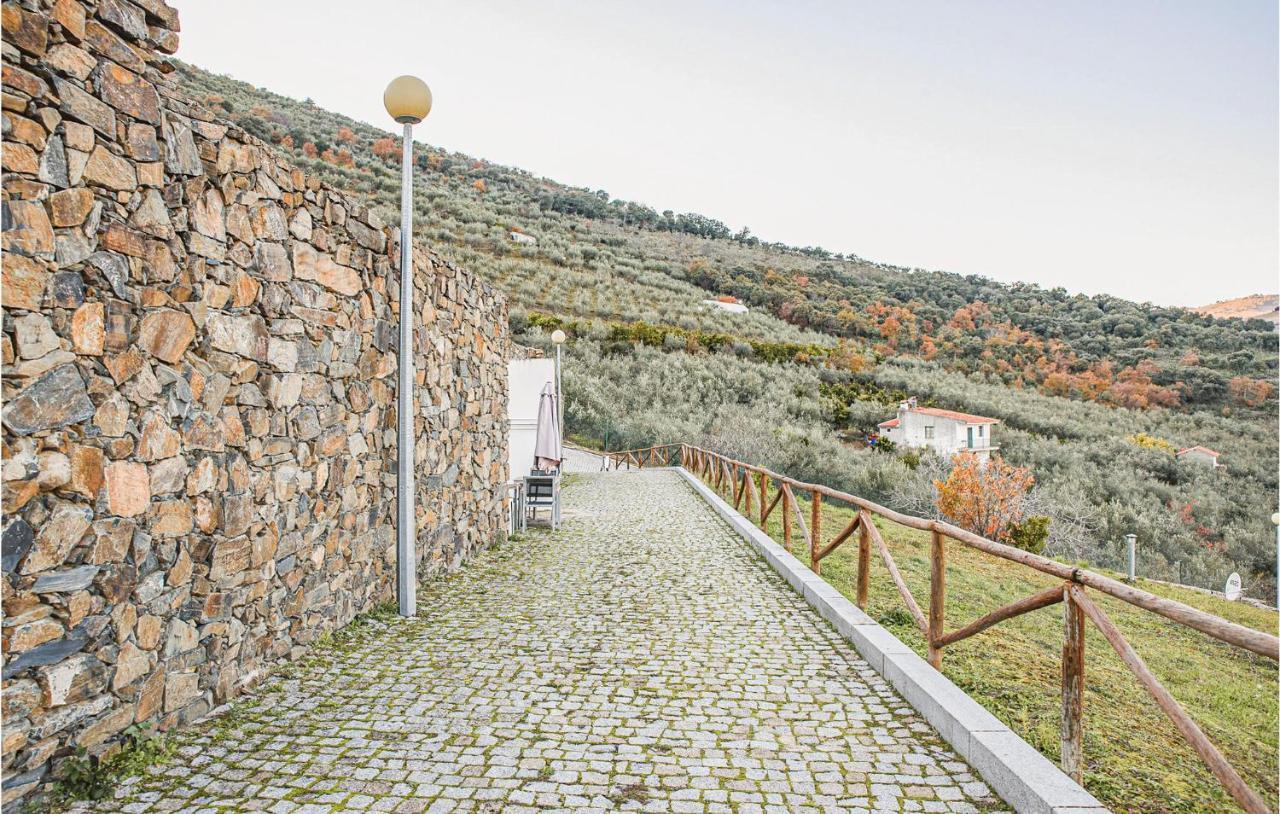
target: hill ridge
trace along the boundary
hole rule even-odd
[[[887,455],[870,451],[865,442],[899,398],[912,394],[935,406],[1000,417],[1002,455],[1036,475],[1027,510],[1050,517],[1049,554],[1111,567],[1119,566],[1117,541],[1132,531],[1144,541],[1144,575],[1216,588],[1236,569],[1252,595],[1268,596],[1275,579],[1270,516],[1277,486],[1276,333],[1264,324],[1205,316],[1181,309],[947,272],[908,270],[810,248],[775,246],[705,216],[664,211],[419,143],[416,153],[418,238],[501,288],[512,305],[512,326],[523,343],[546,346],[551,324],[570,326],[572,341],[565,377],[567,429],[589,441],[634,447],[670,441],[698,443],[899,507],[932,512],[932,483],[950,464],[908,452]],[[179,80],[193,96],[219,108],[304,168],[351,192],[365,194],[386,223],[399,217],[399,139],[376,127],[178,62]],[[1179,463],[1168,450],[1200,444],[1221,450],[1226,467],[1212,472]],[[702,305],[708,295],[732,295],[751,309],[736,315]],[[782,348],[823,347],[823,358]],[[515,229],[536,238],[534,245],[511,237]]]

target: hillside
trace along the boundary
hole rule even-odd
[[[1280,296],[1272,295],[1255,294],[1248,296],[1220,301],[1193,309],[1195,312],[1213,317],[1247,320],[1257,319],[1267,321],[1280,329]]]
[[[1031,468],[1037,481],[1027,504],[1051,520],[1048,554],[1116,566],[1124,533],[1139,534],[1142,574],[1217,588],[1236,569],[1253,596],[1274,596],[1274,532],[1269,523],[1277,489],[1276,334],[1267,323],[1221,319],[1180,309],[877,263],[822,250],[769,243],[709,217],[612,199],[605,191],[575,188],[461,154],[418,146],[417,233],[440,253],[497,284],[512,300],[512,325],[529,344],[544,344],[549,328],[563,324],[573,337],[565,373],[567,429],[585,439],[615,447],[679,440],[706,443],[808,479],[819,480],[898,506],[931,512],[931,484],[950,464],[927,456],[879,454],[863,448],[862,440],[903,396],[1000,418],[1001,451],[1010,462]],[[395,222],[398,204],[400,146],[386,132],[316,107],[179,63],[179,79],[188,92],[330,182],[367,195],[384,222]],[[1172,452],[1196,444],[1222,450],[1227,468],[1213,471],[1178,463]],[[701,304],[710,294],[730,294],[752,307],[748,314],[732,314]]]

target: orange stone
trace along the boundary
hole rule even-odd
[[[165,309],[148,312],[141,321],[139,340],[139,344],[152,355],[171,364],[178,362],[195,336],[195,324],[189,315],[179,311]]]
[[[139,722],[147,720],[160,711],[163,700],[166,676],[164,668],[162,667],[145,681],[138,696],[135,720]]]
[[[142,463],[123,461],[115,461],[105,467],[105,481],[108,497],[108,508],[111,513],[123,517],[139,515],[147,510],[151,498],[150,491],[149,474],[146,466]]]
[[[95,500],[103,485],[104,457],[102,450],[95,447],[73,444],[70,450],[71,477],[70,490]]]
[[[105,305],[99,301],[81,305],[73,314],[71,325],[72,342],[75,352],[82,355],[103,356],[105,341]]]
[[[136,347],[129,349],[123,353],[104,358],[104,363],[116,384],[121,384],[130,379],[140,371],[145,361]]]
[[[137,450],[139,460],[148,462],[174,457],[180,450],[181,438],[178,432],[170,426],[168,420],[158,413],[150,411],[143,420]]]
[[[39,262],[16,253],[7,253],[0,268],[2,272],[3,303],[6,308],[17,308],[35,311],[40,310],[49,273]]]
[[[146,650],[153,650],[159,643],[161,634],[163,630],[163,619],[153,615],[145,615],[138,619],[136,630],[137,645]]]
[[[49,196],[50,219],[54,227],[64,227],[77,226],[84,222],[92,209],[94,202],[94,195],[88,188],[80,187],[56,192]]]
[[[193,527],[193,522],[192,508],[190,502],[184,499],[156,501],[152,506],[150,529],[152,533],[161,537],[172,537],[183,536],[190,533]],[[188,558],[188,578],[190,565]]]
[[[77,41],[83,39],[85,35],[86,13],[84,7],[76,0],[59,0],[55,4],[52,11],[53,19],[59,23],[67,34]]]

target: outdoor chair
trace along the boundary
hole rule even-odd
[[[510,501],[509,506],[508,533],[513,534],[525,531],[527,526],[526,509],[526,493],[524,480],[519,478],[506,484]]]
[[[549,473],[534,470],[524,479],[525,489],[525,506],[529,515],[536,521],[538,509],[543,508],[550,510],[551,529],[556,530],[560,524],[560,473],[557,471]]]

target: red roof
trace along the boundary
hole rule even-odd
[[[926,407],[916,407],[911,410],[912,412],[959,421],[968,424],[996,424],[1001,422],[997,419],[943,409]],[[892,428],[898,426],[899,420],[895,418],[878,424],[878,427]]]
[[[1195,446],[1179,450],[1177,454],[1181,455],[1189,452],[1196,451],[1202,452],[1214,457],[1219,457],[1222,453],[1203,446]]]

